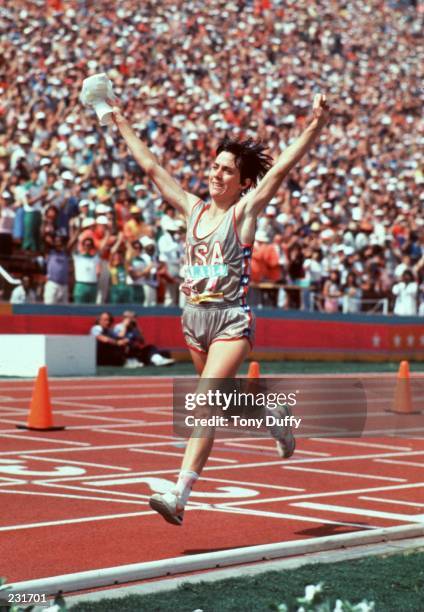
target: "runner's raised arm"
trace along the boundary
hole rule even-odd
[[[194,195],[187,192],[181,186],[160,164],[155,155],[151,152],[147,146],[135,133],[130,124],[118,108],[114,108],[113,113],[114,122],[121,134],[134,157],[137,162],[147,175],[155,184],[164,198],[169,203],[185,215],[189,215],[192,207],[198,200]]]
[[[255,188],[251,190],[244,196],[240,202],[240,208],[243,208],[245,215],[251,215],[256,219],[269,202],[275,195],[284,179],[290,171],[311,148],[321,131],[328,121],[329,117],[329,109],[327,103],[326,96],[322,94],[317,94],[314,99],[313,106],[313,119],[296,141],[289,145],[279,157],[276,162],[259,182]]]

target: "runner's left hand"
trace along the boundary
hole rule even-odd
[[[325,94],[317,94],[314,96],[313,107],[313,120],[316,124],[316,127],[320,129],[325,126],[328,122],[330,117],[330,110],[328,105],[327,98]]]

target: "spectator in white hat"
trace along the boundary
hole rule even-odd
[[[24,161],[27,168],[32,168],[36,163],[36,157],[35,153],[31,149],[31,145],[32,141],[28,136],[23,135],[19,138],[18,145],[13,146],[13,151],[10,157],[10,170],[15,173],[18,169],[18,165],[20,161]]]
[[[172,277],[173,281],[166,283],[164,302],[164,306],[174,306],[178,305],[179,274],[184,251],[183,246],[180,241],[180,230],[181,226],[176,219],[172,218],[168,215],[164,215],[161,220],[161,227],[163,232],[158,241],[158,246],[159,256],[162,261],[166,262],[168,274]]]
[[[0,195],[0,255],[11,255],[13,248],[13,227],[16,214],[13,205],[13,195],[8,191],[3,191]]]
[[[70,219],[69,224],[69,235],[71,236],[77,231],[81,229],[83,223],[86,219],[90,219],[91,226],[94,224],[94,219],[91,215],[94,208],[94,202],[88,199],[84,198],[78,201],[78,215]]]
[[[159,284],[158,279],[158,270],[160,263],[156,251],[156,245],[154,240],[147,236],[144,236],[139,240],[143,250],[141,254],[142,259],[148,268],[149,272],[141,276],[144,293],[144,301],[143,305],[147,307],[156,306],[158,301],[158,288]]]

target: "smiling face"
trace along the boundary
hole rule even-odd
[[[211,168],[209,176],[209,192],[212,199],[216,202],[223,204],[231,205],[238,201],[242,190],[246,188],[246,183],[240,183],[240,172],[235,163],[235,156],[231,153],[223,150],[216,158]]]

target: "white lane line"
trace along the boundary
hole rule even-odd
[[[359,473],[341,472],[342,471],[320,469],[316,468],[305,467],[297,466],[283,466],[283,469],[304,471],[314,473],[328,474],[336,476],[351,477],[364,479],[377,480],[382,480],[394,482],[398,482],[402,483],[407,482],[407,479],[388,477],[378,476]]]
[[[386,428],[382,429],[366,430],[367,435],[379,437],[380,436],[386,436],[391,434],[400,437],[407,437],[411,438],[415,437],[415,434],[424,432],[424,427],[399,427],[396,425],[392,426],[391,427],[389,423]]]
[[[290,465],[300,463],[304,464],[313,463],[333,462],[350,461],[354,461],[366,459],[373,459],[391,457],[409,457],[417,455],[424,455],[424,450],[419,451],[385,453],[369,454],[359,455],[335,456],[320,458],[301,459],[297,460],[292,458],[288,461]],[[279,460],[280,461],[258,462],[241,464],[237,467],[243,468],[258,467],[266,467],[274,465],[281,465],[283,461]],[[215,470],[220,468],[215,467],[207,467],[203,470]],[[230,466],[228,469],[232,469]]]
[[[349,495],[363,493],[369,493],[385,491],[396,491],[404,489],[423,488],[424,483],[413,483],[413,484],[385,486],[379,487],[373,487],[357,489],[329,491],[324,493],[313,493],[296,495],[284,496],[262,500],[243,501],[237,502],[237,505],[249,505],[275,502],[322,498],[331,497],[335,497],[343,495]],[[224,502],[220,505],[226,505],[234,502]]]
[[[215,505],[203,509],[205,510],[209,510],[221,512],[227,512],[251,516],[260,516],[272,518],[286,519],[304,522],[339,525],[346,526],[359,527],[362,529],[375,529],[375,526],[366,525],[349,522],[335,521],[327,519],[317,519],[316,517],[312,517],[286,513],[278,513],[278,512],[243,509],[232,506],[232,507],[220,505]]]
[[[5,455],[11,456],[24,453],[29,454],[64,452],[81,452],[105,450],[125,449],[132,448],[143,447],[143,444],[134,444],[92,446],[82,449],[54,449],[35,451],[28,450],[24,451],[16,451],[0,452],[0,456]],[[417,454],[424,454],[424,451],[417,451],[412,453],[391,453],[368,455],[338,457],[288,460],[289,465],[300,464],[308,464],[312,462],[329,462],[369,458],[371,459],[383,457],[400,456],[409,456]],[[263,461],[251,463],[238,463],[237,465],[219,466],[207,466],[203,471],[210,471],[236,469],[242,469],[254,467],[268,467],[272,466],[285,467],[280,459],[275,461]],[[145,475],[151,475],[180,472],[178,467],[177,469],[148,471],[144,472]],[[164,438],[176,441],[173,436],[166,436],[158,434],[145,434],[145,437]]]
[[[401,451],[413,451],[410,447],[390,445],[384,444],[364,442],[358,441],[337,439],[325,438],[310,438],[311,441],[316,441],[324,444],[329,443],[329,444],[344,445],[348,445],[360,447],[379,448],[388,450]]]
[[[9,478],[5,476],[1,476],[0,479],[0,487],[8,486],[23,485],[27,484],[28,481],[24,479]]]
[[[416,467],[424,468],[424,463],[413,462],[407,461],[394,460],[386,459],[377,459],[373,461],[376,463],[383,463],[400,465]]]
[[[92,446],[88,443],[76,442],[62,440],[60,439],[48,438],[43,435],[43,437],[38,437],[26,435],[28,434],[23,429],[22,434],[5,434],[0,431],[0,437],[12,438],[22,440],[32,440],[40,442],[44,442],[59,443],[64,445],[68,445],[82,447],[88,447]],[[72,449],[75,450],[81,450],[79,449]]]
[[[233,447],[248,448],[266,450],[275,452],[275,448],[274,445],[264,445],[247,443],[235,442],[229,443],[231,442],[225,442],[225,446],[231,446]],[[311,455],[319,457],[327,457],[331,456],[330,453],[317,452],[313,451],[296,450],[296,453]]]
[[[162,378],[155,384],[154,382],[141,380],[138,382],[133,384],[129,383],[127,379],[121,382],[109,380],[99,384],[99,378],[96,378],[92,380],[98,384],[86,384],[62,385],[57,381],[50,379],[49,389],[54,391],[73,390],[78,391],[84,389],[92,391],[97,388],[100,392],[106,389],[111,389],[113,390],[122,389],[122,385],[125,384],[125,389],[133,388],[142,390],[146,388],[151,388],[156,389],[159,385],[161,386],[171,380],[169,384],[170,389],[172,390],[172,379],[166,379]],[[4,386],[0,384],[0,391],[14,391],[31,391],[34,385],[33,381],[26,381],[16,380],[21,383],[19,386]],[[84,378],[74,380],[87,380]]]
[[[139,432],[125,431],[114,429],[112,433],[113,435],[117,434],[122,435],[138,437],[145,437],[145,432]],[[149,423],[140,423],[140,427],[146,428],[147,427],[157,427],[167,425],[172,425],[172,421],[161,421],[163,422]],[[101,427],[101,425],[93,426],[92,431],[96,433],[111,433],[110,431]]]
[[[4,491],[0,489],[0,493],[9,493],[25,495],[29,495],[47,497],[78,499],[92,501],[111,502],[115,503],[128,504],[145,505],[146,501],[138,501],[101,497],[92,496],[84,495],[66,494],[60,493],[49,493],[41,491],[33,491],[11,490],[9,489]]]
[[[312,502],[301,502],[290,504],[294,506],[308,509],[333,512],[350,514],[352,515],[365,516],[390,520],[397,520],[404,521],[408,523],[424,523],[424,514],[416,514],[418,515],[408,514],[392,513],[351,507],[316,503]]]
[[[11,407],[7,406],[3,406],[2,408],[1,406],[0,413],[1,417],[12,416],[24,414],[27,414],[28,410],[25,408]]]
[[[119,408],[114,409],[118,412],[122,411],[125,412],[130,412],[140,410],[150,415],[153,414],[166,414],[168,415],[173,413],[173,406],[160,406],[150,407],[134,408]]]
[[[155,391],[159,385],[148,384],[148,385],[125,385],[125,389],[123,390],[121,385],[111,386],[108,384],[104,387],[98,387],[98,392],[97,397],[100,398],[104,397],[102,392],[110,393],[110,392],[114,393],[131,389],[134,391],[142,393],[149,390]],[[96,390],[96,387],[84,385],[76,387],[67,386],[61,387],[54,384],[50,386],[51,391],[55,393],[61,393],[64,391],[81,391],[88,390],[92,392]],[[170,395],[172,395],[172,386],[168,385]],[[124,392],[118,397],[123,398],[127,397]]]
[[[160,406],[148,407],[144,406],[140,407],[123,407],[119,406],[113,408],[113,411],[117,413],[126,412],[141,412],[149,414],[164,414],[168,415],[172,414],[173,410],[172,404],[169,406]]]
[[[96,475],[92,475],[90,476],[86,475],[74,476],[46,477],[41,479],[33,480],[33,484],[37,484],[43,485],[55,483],[64,483],[64,484],[77,481],[83,484],[88,483],[92,480],[109,479],[114,477],[119,478],[125,477],[122,473],[108,473],[110,474]],[[126,476],[144,476],[146,472],[140,471],[132,471]],[[177,469],[173,471],[179,471]]]
[[[154,398],[166,398],[170,399],[172,396],[172,389],[167,393],[143,393],[143,392],[136,394],[104,394],[73,396],[54,396],[53,400],[58,402],[65,401],[69,401],[88,400],[92,399],[97,400],[102,400],[117,399],[123,401],[131,399],[140,399],[144,400]]]
[[[68,416],[76,416],[82,419],[93,419],[101,421],[111,421],[117,424],[124,425],[129,424],[133,424],[133,425],[142,423],[142,421],[135,419],[127,419],[123,417],[113,416],[100,416],[96,414],[78,414],[75,412],[64,412]],[[103,423],[96,423],[95,426],[99,426],[103,425]],[[107,426],[107,422],[105,425]]]
[[[172,442],[179,442],[183,441],[186,442],[186,439],[172,435],[169,435],[157,433],[151,433],[143,432],[143,436],[147,438],[153,438],[158,439],[169,440]],[[137,447],[140,444],[136,444]]]
[[[74,448],[52,449],[35,450],[5,451],[0,452],[0,456],[10,456],[19,455],[23,453],[28,454],[65,453],[123,449],[142,447],[142,443],[133,443],[131,444],[88,446],[84,448]],[[395,453],[373,454],[322,458],[300,459],[299,460],[293,459],[287,460],[290,465],[301,463],[306,464],[313,462],[334,462],[347,461],[363,459],[372,459],[386,457],[405,456],[420,455],[424,454],[424,450],[410,453]],[[204,471],[236,469],[242,469],[254,467],[264,467],[277,466],[282,467],[282,460],[274,461],[264,461],[249,463],[240,463],[223,467],[221,466],[207,466]],[[143,437],[159,439],[167,439],[175,442],[183,440],[173,436],[169,436],[161,434],[151,434],[145,433]],[[145,472],[146,475],[165,473],[162,469],[155,471]],[[168,473],[175,473],[178,469],[168,470]]]
[[[0,527],[1,532],[29,529],[35,528],[56,526],[65,525],[72,525],[81,523],[102,521],[105,520],[114,520],[156,514],[154,511],[145,511],[143,512],[137,512],[120,514],[104,515],[89,517],[85,517],[74,519],[69,519],[54,521],[49,521],[36,523],[20,524]]]
[[[30,459],[32,460],[64,464],[62,463],[66,462],[66,464],[77,465],[100,468],[115,470],[120,471],[132,471],[132,469],[130,468],[118,466],[113,466],[105,464],[101,464],[89,462],[76,461],[65,459],[65,461],[62,459],[56,459],[39,457],[35,457],[29,454],[21,455],[22,459]]]
[[[389,499],[377,497],[367,496],[359,496],[359,499],[364,500],[375,501],[381,503],[387,503],[391,505],[402,505],[412,507],[416,507],[424,509],[424,503],[421,504],[412,502],[402,501],[394,499]]]
[[[112,424],[94,423],[90,425],[66,425],[66,430],[68,431],[72,430],[77,431],[85,430],[89,431],[93,431],[98,428],[100,428],[103,430],[112,430],[115,428],[132,428],[141,427],[147,425],[143,421],[139,421],[132,424],[128,423],[118,423]],[[16,427],[8,429],[0,429],[0,433],[11,433],[16,432]],[[55,412],[55,415],[62,415],[66,417],[73,416],[65,413]]]
[[[144,421],[139,421],[132,424],[130,423],[121,424],[123,423],[107,424],[94,423],[90,425],[74,425],[66,426],[66,430],[74,430],[78,431],[82,430],[95,431],[101,431],[105,433],[111,431],[113,434],[113,430],[117,428],[122,428],[124,424],[126,429],[141,427],[145,427],[149,424]],[[158,424],[163,424],[163,421]],[[73,416],[72,414],[68,416]],[[145,433],[142,435],[146,435]]]
[[[169,456],[177,457],[181,459],[183,457],[184,453],[183,452],[177,453],[179,452],[173,452],[160,450],[146,449],[140,448],[142,449],[133,449],[129,452],[134,452],[150,454],[158,455]],[[210,456],[209,460],[213,459]]]
[[[296,453],[298,454],[302,454],[311,456],[322,457],[330,457],[331,455],[331,453],[325,453],[314,451],[309,451],[301,449],[296,449]]]
[[[106,450],[129,449],[137,447],[142,447],[143,443],[138,444],[134,442],[130,444],[92,446],[81,448],[65,448],[43,449],[36,450],[30,449],[24,449],[17,451],[8,451],[0,452],[0,456],[12,456],[24,454],[33,454],[31,455],[40,454],[59,453],[82,452],[93,451]],[[168,437],[166,436],[158,436],[159,437]]]
[[[81,486],[81,487],[72,485],[72,486],[65,484],[54,484],[51,482],[46,480],[47,481],[35,481],[31,484],[35,484],[47,487],[53,488],[57,488],[63,490],[74,490],[83,492],[84,494],[88,492],[93,492],[97,495],[100,494],[104,494],[107,496],[113,496],[117,498],[128,499],[144,499],[148,500],[150,496],[149,495],[126,493],[128,492],[114,491],[107,489],[105,490],[98,487],[93,488]],[[121,473],[118,478],[122,478]]]
[[[265,483],[260,483],[248,481],[242,481],[229,479],[219,478],[202,477],[202,481],[220,482],[233,485],[245,485],[254,487],[254,486],[271,489],[280,490],[294,491],[301,492],[305,490],[305,489],[287,486],[272,485]]]
[[[152,454],[156,454],[170,456],[174,456],[180,458],[182,458],[184,454],[183,452],[179,453],[173,452],[165,452],[161,450],[154,450],[142,448],[135,449],[130,449],[130,452],[145,453]],[[207,461],[213,461],[221,463],[228,463],[232,464],[235,463],[239,463],[235,460],[225,459],[211,456]]]
[[[78,408],[91,410],[95,412],[107,412],[115,410],[115,406],[106,406],[103,404],[85,403],[78,401],[79,402],[74,402],[67,400],[60,400],[60,403],[66,406],[70,406],[72,408]],[[57,400],[54,398],[53,400],[55,404],[55,413],[57,412],[56,408],[56,404]],[[63,413],[68,414],[66,407],[63,411]]]

